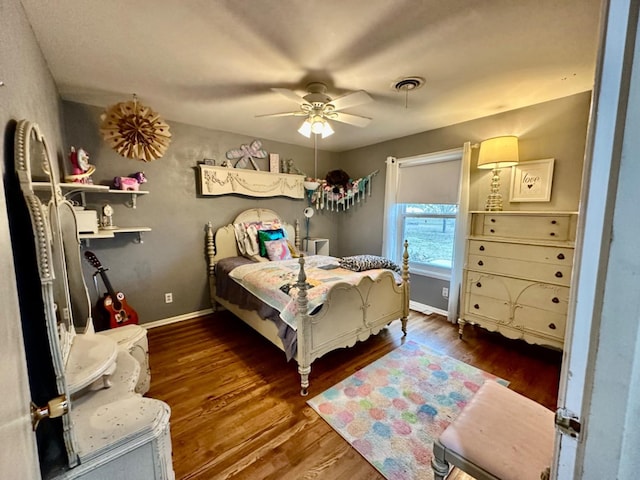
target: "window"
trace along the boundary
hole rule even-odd
[[[467,228],[469,185],[469,170],[471,162],[471,142],[465,142],[462,148],[441,151],[403,158],[387,157],[386,167],[383,242],[383,254],[397,262],[402,262],[403,243],[406,238],[409,242],[410,273],[425,276],[425,281],[420,282],[421,290],[411,289],[411,299],[415,302],[432,301],[434,291],[441,286],[441,282],[427,278],[449,281],[449,296],[447,304],[447,316],[450,322],[456,322],[458,317],[464,247],[464,233]]]
[[[458,211],[457,205],[441,204],[398,204],[397,223],[396,232],[400,235],[396,240],[396,245],[402,246],[403,240],[409,240],[409,256],[412,272],[424,274],[438,278],[449,279],[453,260],[455,237],[456,216]],[[401,252],[398,252],[398,258],[401,258]]]
[[[389,157],[387,161],[385,204],[385,225],[383,250],[387,256],[397,262],[402,261],[403,244],[405,239],[409,241],[409,259],[411,272],[443,280],[450,280],[455,257],[456,236],[460,184],[462,160],[462,149],[456,149],[400,159]]]

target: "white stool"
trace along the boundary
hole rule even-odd
[[[543,472],[550,466],[553,455],[555,433],[554,428],[554,412],[494,381],[486,381],[461,413],[444,431],[434,443],[432,464],[435,480],[443,480],[453,465],[479,480],[539,480]]]

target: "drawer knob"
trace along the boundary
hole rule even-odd
[[[490,229],[491,234],[492,233],[495,233],[495,230],[494,229]]]
[[[553,297],[552,300],[552,302],[558,304],[559,302],[559,301],[558,297]]]
[[[550,235],[551,236],[555,236],[555,232],[551,232]]]
[[[548,327],[552,330],[555,330],[557,328],[555,324],[554,323],[550,323]]]
[[[561,260],[565,259],[565,257],[563,253],[559,253],[557,256],[557,259]]]
[[[482,286],[481,282],[477,282],[476,285],[477,288],[481,288]]]
[[[493,223],[495,223],[496,219],[495,221],[495,218],[491,218],[490,222],[491,221]]]
[[[555,273],[555,276],[558,278],[562,278],[563,276],[562,272],[559,271]]]
[[[478,260],[478,265],[481,266],[485,265],[484,264],[482,260],[480,260],[479,262]]]
[[[480,308],[479,304],[474,304],[474,309],[479,309]]]
[[[479,248],[480,251],[484,251],[485,249],[485,248],[482,244]]]
[[[552,224],[554,225],[558,223],[557,222],[556,220],[552,220],[551,223]]]

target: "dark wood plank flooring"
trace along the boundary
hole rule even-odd
[[[151,388],[147,396],[163,400],[171,406],[171,431],[174,469],[177,479],[380,479],[384,478],[304,402],[401,345],[403,341],[398,321],[379,334],[350,348],[332,352],[313,363],[309,398],[299,396],[299,376],[294,362],[287,363],[282,352],[229,313],[224,312],[152,329],[148,332],[151,370]],[[555,410],[562,356],[560,352],[507,339],[479,328],[466,326],[464,340],[458,340],[457,328],[438,315],[428,316],[412,312],[408,325],[408,338],[510,381],[510,388],[550,408]]]

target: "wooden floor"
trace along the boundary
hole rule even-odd
[[[294,362],[287,363],[282,352],[229,313],[225,312],[152,329],[148,332],[151,370],[151,387],[148,396],[163,400],[171,406],[171,431],[174,469],[177,479],[347,479],[380,479],[384,478],[304,402],[310,398],[401,345],[403,340],[399,322],[395,322],[380,334],[351,348],[332,352],[312,364],[310,397],[299,396],[299,376]],[[466,327],[464,340],[458,340],[457,328],[440,316],[412,313],[408,325],[408,338],[510,381],[510,388],[550,408],[555,409],[562,356],[559,352],[510,340],[471,326]]]

